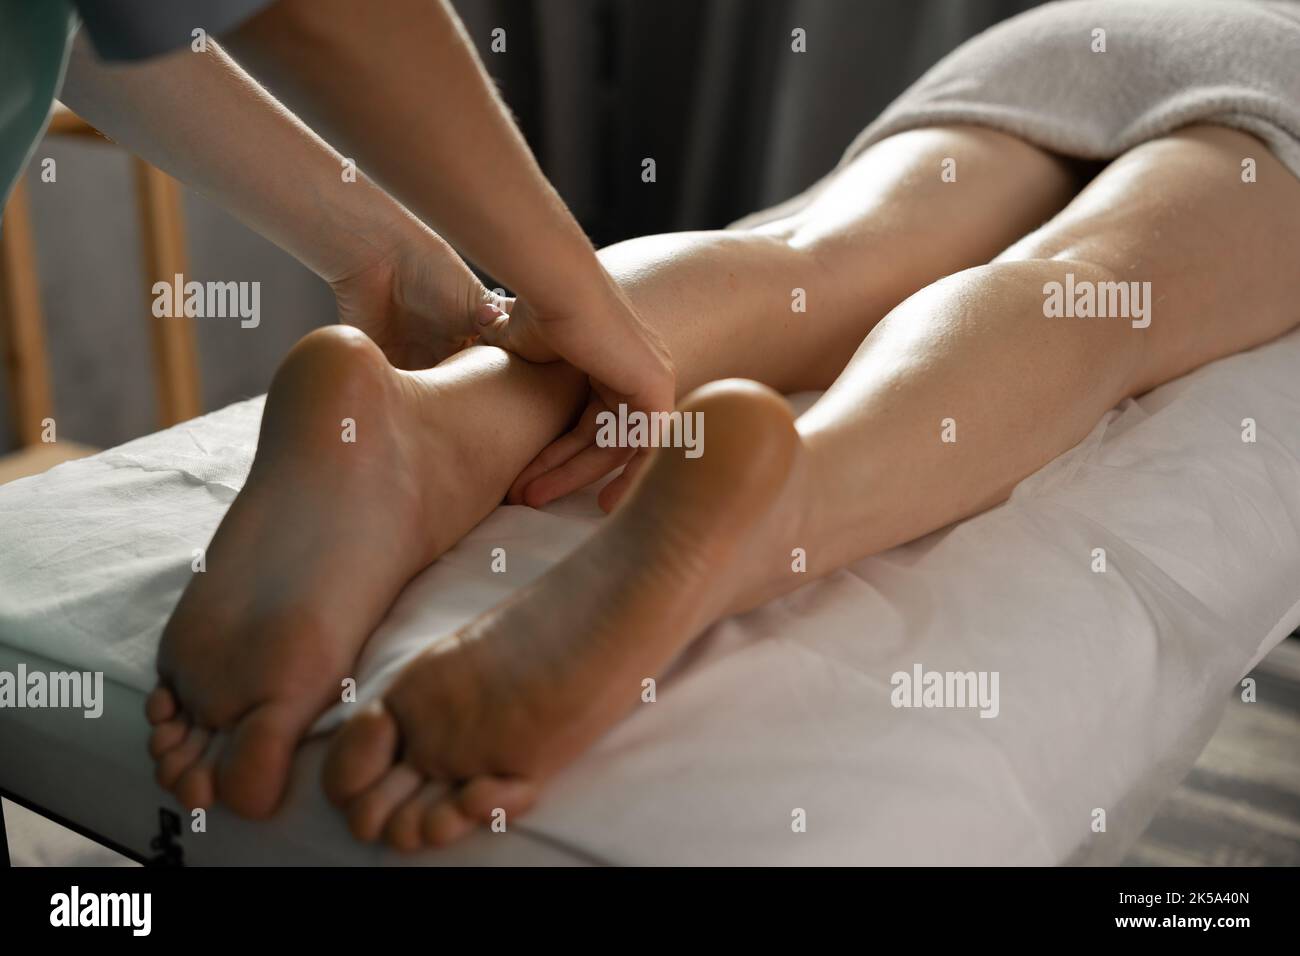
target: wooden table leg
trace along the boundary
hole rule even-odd
[[[42,420],[53,415],[53,409],[40,299],[39,280],[31,222],[27,183],[20,177],[5,208],[0,238],[0,337],[3,341],[10,395],[10,403],[16,436],[21,446],[39,444],[43,429]]]
[[[164,427],[198,416],[202,411],[193,319],[182,316],[157,318],[152,313],[153,286],[156,281],[172,282],[175,275],[185,275],[188,269],[181,191],[174,179],[138,158],[133,158],[144,247],[144,274],[148,312],[151,328],[160,421]]]

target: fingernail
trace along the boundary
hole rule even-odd
[[[484,326],[490,325],[500,318],[508,318],[508,315],[496,305],[489,303],[485,303],[480,305],[476,314],[476,320],[479,325]]]

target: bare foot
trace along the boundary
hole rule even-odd
[[[706,430],[705,454],[691,461],[674,449],[656,452],[623,506],[582,547],[511,599],[420,654],[400,674],[381,702],[349,721],[334,737],[324,771],[325,792],[346,811],[354,835],[366,841],[384,836],[393,847],[407,850],[450,842],[499,809],[512,816],[530,806],[540,781],[584,750],[640,701],[644,679],[657,675],[685,645],[713,621],[744,604],[752,583],[755,552],[788,554],[802,519],[803,450],[788,407],[779,395],[755,383],[734,380],[708,385],[685,400],[682,411],[703,413]]]
[[[305,337],[282,363],[268,395],[257,455],[246,484],[222,522],[206,554],[206,572],[194,575],[165,629],[158,656],[159,685],[147,702],[159,782],[189,807],[208,806],[216,798],[241,815],[261,818],[274,812],[282,796],[294,748],[318,715],[337,699],[362,646],[407,581],[468,530],[499,501],[509,480],[504,470],[498,483],[477,473],[477,452],[439,419],[427,387],[414,374],[395,371],[368,337],[346,326],[330,326]]]

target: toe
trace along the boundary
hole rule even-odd
[[[347,814],[351,832],[361,842],[372,842],[378,839],[392,816],[424,783],[424,778],[409,765],[399,764],[390,768],[375,785],[363,792],[348,805]]]
[[[287,784],[294,752],[310,721],[310,716],[286,702],[273,701],[253,708],[236,723],[216,768],[216,788],[219,799],[238,815],[253,819],[263,819],[273,814],[279,805]]]
[[[175,718],[178,712],[177,700],[167,687],[157,686],[147,698],[145,706],[146,716],[150,724],[157,725]]]
[[[384,838],[391,847],[401,852],[411,852],[424,846],[423,829],[423,820],[425,813],[435,805],[446,793],[448,788],[445,784],[427,782],[399,806],[389,819],[384,829]]]
[[[323,770],[323,787],[328,798],[337,806],[343,806],[376,783],[393,764],[396,758],[399,740],[398,726],[392,716],[382,704],[376,703],[368,707],[345,724],[336,734],[331,744]]]
[[[537,797],[538,787],[534,781],[521,777],[484,776],[472,780],[461,789],[457,799],[457,804],[462,813],[469,818],[480,823],[490,823],[499,811],[505,812],[507,819],[523,814],[532,807]]]
[[[157,725],[151,733],[149,744],[149,751],[154,760],[158,760],[166,753],[181,745],[185,740],[191,725],[183,716]]]
[[[206,729],[199,727],[192,727],[181,744],[163,754],[158,761],[156,769],[156,779],[160,786],[172,792],[181,775],[201,758],[209,742],[211,735]]]
[[[452,793],[445,796],[426,811],[422,824],[423,835],[426,843],[435,847],[444,847],[462,838],[474,828],[475,822],[462,812],[456,802],[456,795]]]
[[[218,755],[222,747],[223,739],[219,736],[214,736],[199,759],[183,772],[176,783],[174,792],[178,800],[189,810],[206,809],[215,803],[215,767]]]

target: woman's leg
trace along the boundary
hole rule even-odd
[[[326,787],[363,836],[385,831],[397,847],[446,841],[495,809],[522,810],[533,796],[531,784],[573,757],[638,702],[642,679],[656,675],[685,644],[719,616],[753,606],[808,580],[790,569],[792,548],[803,548],[814,576],[933,530],[1002,501],[1016,482],[1079,441],[1112,405],[1210,360],[1276,337],[1297,323],[1289,261],[1300,238],[1300,184],[1252,137],[1223,129],[1199,127],[1141,147],[1116,161],[1056,218],[990,263],[941,280],[906,300],[876,326],[830,392],[795,425],[780,399],[755,384],[715,384],[688,398],[683,407],[704,414],[709,436],[706,454],[694,461],[660,450],[622,508],[585,545],[529,588],[416,659],[391,687],[381,705],[353,719],[337,735],[326,770]],[[1044,285],[1069,275],[1079,282],[1150,282],[1143,318],[1046,318]],[[1241,182],[1241,160],[1248,155],[1258,162],[1258,183]],[[447,792],[436,781],[474,781]],[[955,427],[955,442],[943,441],[946,419]]]
[[[973,127],[917,129],[878,143],[839,172],[804,210],[750,230],[680,233],[634,239],[603,250],[601,258],[651,324],[663,333],[679,369],[679,396],[710,381],[736,376],[757,380],[783,393],[826,388],[841,371],[865,335],[894,305],[938,278],[986,261],[1064,206],[1081,185],[1077,166],[1005,134]],[[552,446],[517,477],[510,501],[540,506],[607,473],[619,450],[591,449],[591,434],[573,434]]]
[[[1076,166],[1006,134],[973,127],[919,129],[881,141],[836,174],[809,206],[797,213],[750,230],[677,233],[633,239],[602,250],[600,258],[648,320],[664,336],[680,372],[679,391],[682,395],[708,382],[736,376],[754,379],[783,392],[825,388],[838,375],[872,326],[909,295],[941,277],[983,263],[1063,208],[1081,186]],[[943,180],[944,160],[954,160],[957,180]],[[805,311],[794,311],[795,290],[801,290]]]
[[[245,816],[269,815],[280,799],[294,747],[315,717],[335,699],[363,644],[407,581],[492,511],[523,467],[574,417],[584,398],[583,378],[564,366],[532,366],[491,349],[473,349],[426,373],[398,373],[357,333],[336,327],[309,335],[283,364],[270,391],[254,470],[208,548],[206,573],[195,575],[167,625],[158,656],[162,683],[148,704],[160,782],[190,806],[207,806],[215,795]],[[696,233],[631,240],[601,254],[634,303],[666,338],[685,389],[730,374],[756,378],[782,391],[827,386],[864,334],[897,300],[946,272],[984,260],[1065,203],[1074,181],[1067,165],[1010,137],[978,129],[934,129],[905,134],[875,146],[843,172],[810,210],[756,232]],[[941,163],[956,160],[958,181],[941,180]],[[792,312],[792,291],[804,289],[808,311]]]
[[[1196,127],[1139,147],[1114,162],[1055,218],[989,263],[944,279],[902,303],[871,332],[841,378],[798,423],[816,485],[806,526],[810,571],[830,570],[1002,502],[1017,482],[1083,439],[1110,407],[1202,365],[1277,337],[1300,322],[1294,298],[1294,251],[1300,240],[1300,183],[1253,137],[1220,127]],[[1150,283],[1147,319],[1045,317],[1045,283],[1066,281]],[[1243,183],[1241,174],[1245,156],[1258,162],[1258,182]],[[751,600],[791,586],[779,572]],[[941,442],[941,422],[953,419],[957,441]]]

